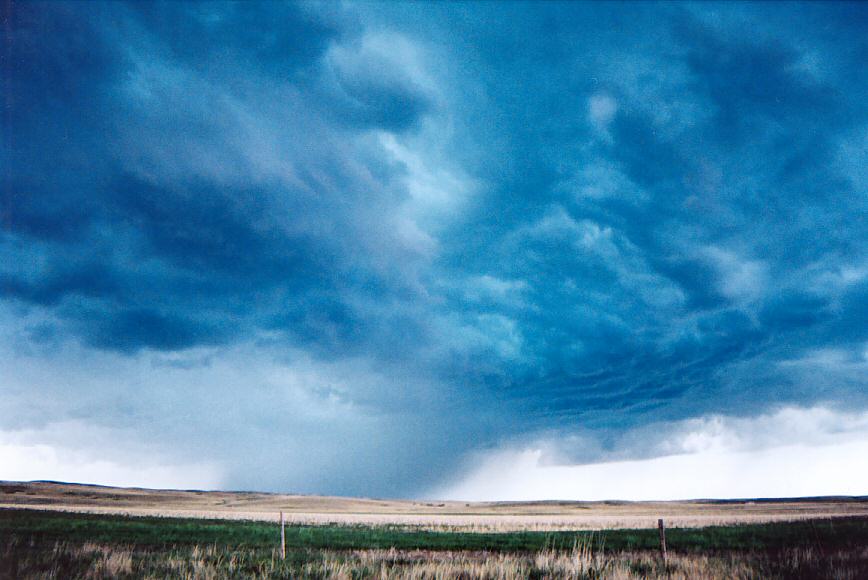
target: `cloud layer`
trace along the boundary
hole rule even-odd
[[[858,459],[868,453],[868,413],[850,414],[821,407],[807,408],[786,408],[771,414],[745,419],[712,416],[673,424],[655,432],[644,430],[626,434],[616,452],[601,462],[573,465],[568,460],[571,445],[594,446],[594,441],[585,439],[541,440],[523,446],[492,451],[474,457],[477,465],[450,485],[432,490],[429,495],[450,499],[482,501],[526,501],[551,499],[630,500],[736,499],[774,497],[814,497],[822,495],[864,495],[868,467]],[[615,459],[612,455],[634,455],[651,451],[649,459]],[[636,448],[639,440],[651,449]]]
[[[75,445],[212,465],[222,486],[411,496],[451,479],[472,453],[545,432],[564,439],[593,432],[595,445],[573,452],[582,462],[610,456],[619,438],[644,426],[718,414],[754,417],[780,405],[868,407],[868,237],[866,11],[860,4],[803,5],[444,4],[105,4],[17,3],[7,7],[2,82],[4,99],[0,223],[0,432],[28,434],[28,445],[70,421],[112,434],[99,443],[84,438]]]

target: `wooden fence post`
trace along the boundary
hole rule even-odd
[[[661,517],[658,521],[660,548],[662,559],[665,567],[666,563],[667,553],[666,545],[665,532],[664,521]]]
[[[280,511],[280,531],[281,553],[281,559],[285,560],[286,553],[285,540],[285,522],[284,515],[282,511]]]

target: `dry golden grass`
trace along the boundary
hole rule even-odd
[[[29,550],[15,562],[15,577],[23,580],[81,578],[181,578],[206,580],[224,578],[321,578],[344,579],[366,578],[387,580],[458,579],[500,580],[526,578],[623,580],[645,578],[665,578],[669,580],[707,579],[828,578],[851,580],[862,578],[868,569],[868,548],[830,554],[819,554],[809,548],[789,550],[779,554],[743,553],[724,555],[672,554],[665,566],[657,555],[645,552],[608,553],[589,544],[578,544],[570,551],[545,550],[535,553],[437,552],[385,550],[368,550],[349,552],[328,551],[308,555],[301,559],[281,561],[274,550],[265,554],[250,550],[229,550],[212,545],[175,549],[169,552],[138,550],[129,546],[88,544],[76,545],[61,542],[46,550]],[[0,553],[0,565],[11,551],[21,547],[5,545]]]
[[[583,530],[655,527],[658,517],[664,517],[672,527],[698,527],[744,523],[760,523],[868,515],[868,502],[849,499],[834,500],[719,503],[701,502],[532,502],[520,503],[458,502],[430,502],[233,492],[211,492],[128,489],[53,483],[0,483],[0,507],[24,507],[35,509],[121,515],[277,521],[279,511],[283,511],[289,523],[321,525],[396,525],[438,530],[482,531],[504,531],[531,530],[538,531]]]

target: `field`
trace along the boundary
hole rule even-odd
[[[868,516],[868,498],[811,498],[792,501],[771,500],[660,502],[474,502],[408,501],[236,492],[217,492],[129,489],[45,482],[25,483],[0,482],[0,508],[20,508],[116,515],[249,520],[277,522],[280,510],[284,512],[289,523],[305,525],[397,525],[444,531],[560,531],[656,527],[658,517],[663,517],[672,527],[688,527]]]
[[[129,490],[50,484],[3,484],[3,507],[0,511],[0,578],[107,578],[111,577],[270,578],[868,578],[868,516],[860,499],[807,500],[793,502],[622,504],[543,503],[539,504],[478,504],[399,502],[294,496]],[[279,558],[279,527],[272,522],[274,508],[292,513],[331,515],[340,523],[313,525],[294,523],[286,526],[286,560]],[[668,556],[665,565],[659,553],[657,530],[646,526],[612,526],[617,521],[645,521],[656,508],[669,521],[683,517],[690,525],[667,529]],[[338,516],[376,514],[378,525],[350,523]],[[485,525],[449,523],[458,515],[468,518],[495,518]],[[556,518],[586,518],[573,531],[560,530],[565,524]],[[200,517],[166,517],[167,512],[191,511]],[[557,520],[552,529],[540,530],[546,517]],[[425,516],[413,524],[402,523],[402,517]],[[737,524],[699,526],[718,520]],[[521,517],[537,517],[528,528]],[[604,524],[594,531],[587,529],[595,522]],[[220,518],[201,517],[213,512]],[[151,515],[127,515],[146,511]]]

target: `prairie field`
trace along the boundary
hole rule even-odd
[[[868,577],[868,520],[864,502],[857,498],[818,499],[789,501],[620,503],[545,502],[533,504],[461,504],[457,502],[402,502],[259,494],[128,490],[41,484],[3,484],[3,505],[0,511],[0,578],[596,578],[830,578],[853,579]],[[280,510],[290,515],[285,532],[286,559],[280,557],[280,529],[276,522]],[[665,562],[660,552],[656,516],[667,521]],[[291,519],[316,514],[319,520]]]
[[[497,579],[520,578],[751,578],[865,578],[868,573],[868,519],[863,518],[672,529],[666,534],[669,547],[665,563],[658,550],[656,529],[561,532],[438,532],[400,527],[342,526],[290,526],[286,528],[286,558],[280,558],[278,526],[266,522],[114,516],[7,509],[0,511],[0,578],[390,578]]]
[[[689,527],[827,519],[868,515],[868,498],[809,498],[789,501],[783,500],[636,502],[609,501],[605,502],[548,501],[542,502],[477,502],[393,500],[238,492],[216,492],[132,489],[47,482],[19,483],[0,483],[0,508],[26,507],[32,509],[112,515],[221,519],[277,522],[282,510],[288,523],[302,525],[360,525],[375,526],[394,525],[444,531],[554,531],[653,528],[662,516],[671,527]]]

